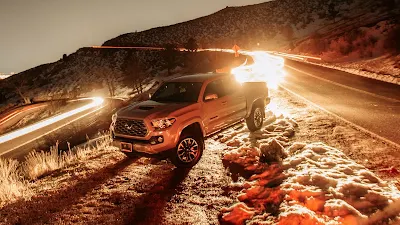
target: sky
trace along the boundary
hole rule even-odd
[[[250,5],[267,1],[268,0],[0,0],[0,72],[8,73],[13,72],[19,72],[42,64],[56,61],[61,58],[63,54],[70,54],[82,47],[102,44],[106,41],[121,34],[149,29],[155,27],[173,24],[208,15],[228,6]]]

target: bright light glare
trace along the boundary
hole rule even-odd
[[[250,65],[242,65],[231,70],[231,72],[240,83],[247,82],[267,82],[268,87],[271,88],[276,89],[281,82],[283,81],[285,74],[283,69],[284,65],[284,59],[278,56],[274,56],[263,51],[249,52],[245,51],[241,51],[241,54],[248,55],[253,58],[254,64]]]
[[[266,108],[266,111],[270,111],[271,112],[277,117],[283,116],[286,117],[289,115],[285,110],[280,107],[279,107],[277,103],[273,101],[271,101]]]
[[[50,125],[64,119],[89,109],[94,108],[103,104],[104,100],[103,98],[95,97],[93,98],[89,98],[93,100],[92,102],[84,106],[59,115],[54,117],[52,117],[34,124],[7,134],[0,136],[0,144],[11,140],[42,128]]]

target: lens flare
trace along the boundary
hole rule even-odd
[[[242,65],[231,70],[231,72],[239,82],[266,82],[269,88],[276,89],[283,80],[285,76],[285,73],[283,69],[284,65],[284,59],[278,56],[274,56],[266,52],[262,51],[249,52],[245,51],[241,51],[241,54],[251,56],[253,59],[254,63],[250,65]]]

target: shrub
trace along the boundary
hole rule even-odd
[[[196,52],[198,48],[198,45],[196,39],[192,38],[190,38],[187,42],[186,44],[185,42],[185,48],[189,50],[191,52]]]
[[[103,134],[103,136],[91,142],[94,142],[93,147],[76,148],[60,154],[58,150],[58,144],[51,148],[49,152],[31,152],[26,158],[25,162],[20,165],[18,161],[9,159],[4,159],[0,158],[0,207],[10,201],[20,198],[29,198],[33,193],[32,189],[30,188],[28,180],[34,180],[59,169],[77,162],[79,160],[85,160],[90,156],[92,151],[104,149],[109,146],[111,142],[111,138],[109,135]]]
[[[93,147],[81,147],[73,149],[69,148],[66,152],[59,153],[58,144],[57,141],[56,145],[50,148],[50,151],[39,151],[41,152],[34,151],[30,152],[25,158],[25,162],[23,163],[22,168],[23,173],[28,179],[33,180],[44,176],[54,171],[65,167],[66,166],[76,163],[77,161],[86,159],[90,152],[96,150],[105,148],[110,145],[111,141],[110,135],[103,134],[103,136],[96,140]]]
[[[387,36],[384,44],[385,48],[391,52],[396,53],[400,53],[400,26],[396,26],[395,28],[390,31],[389,32]]]
[[[25,158],[25,161],[22,168],[24,173],[29,179],[34,180],[49,173],[58,169],[62,168],[64,164],[64,158],[58,154],[58,146],[56,145],[55,147],[51,147],[50,151],[47,152],[43,151],[38,152],[34,151],[30,152]]]
[[[28,182],[22,177],[18,167],[19,162],[15,160],[5,159],[0,159],[0,206],[6,202],[16,199],[20,197],[29,197],[31,192],[28,187]]]
[[[340,46],[340,52],[341,54],[346,56],[350,54],[350,52],[354,51],[353,50],[353,46],[351,44],[348,44]]]

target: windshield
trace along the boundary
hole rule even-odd
[[[203,83],[197,82],[167,82],[162,85],[154,94],[151,99],[151,100],[159,102],[197,102],[202,84]]]

